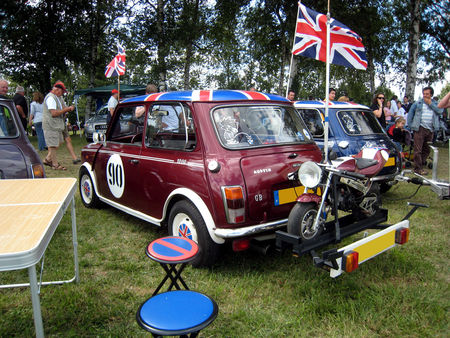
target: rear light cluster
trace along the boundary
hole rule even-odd
[[[351,272],[357,269],[359,265],[359,253],[354,251],[350,251],[350,252],[344,254],[343,259],[343,265],[345,272]]]
[[[244,197],[243,190],[241,186],[229,186],[227,187],[222,187],[222,195],[224,203],[226,216],[228,223],[233,224],[241,223],[245,222],[245,212]]]
[[[32,167],[32,172],[33,178],[43,178],[45,177],[44,170],[43,166],[40,164],[33,164]]]
[[[396,244],[400,244],[400,245],[404,244],[408,242],[409,238],[410,229],[408,228],[401,228],[396,230],[395,239]]]

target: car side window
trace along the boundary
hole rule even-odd
[[[158,103],[151,106],[147,118],[147,127],[145,139],[145,146],[159,148],[184,150],[189,151],[194,149],[196,145],[196,137],[192,113],[188,105],[179,103],[174,103],[166,104]]]
[[[324,131],[324,127],[321,115],[319,111],[315,109],[298,109],[298,110],[302,117],[309,130],[313,135],[313,137],[323,137]]]
[[[119,115],[113,117],[113,123],[110,140],[115,142],[126,143],[141,144],[144,127],[145,115],[145,106],[141,105],[134,105],[130,106],[124,106],[120,107],[113,113]]]
[[[0,105],[0,138],[14,137],[18,135],[18,131],[14,122],[13,114],[6,106]]]

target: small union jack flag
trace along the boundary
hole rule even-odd
[[[326,62],[327,21],[327,17],[310,9],[299,3],[299,12],[296,29],[295,39],[292,53],[295,55],[300,55]],[[361,37],[356,33],[338,21],[330,18],[330,63],[365,70],[367,67],[367,59]]]
[[[108,79],[112,76],[117,76],[126,74],[125,73],[125,65],[126,57],[124,48],[119,44],[118,45],[118,52],[114,59],[110,62],[106,68],[105,73],[105,75]]]

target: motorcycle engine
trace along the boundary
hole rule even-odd
[[[339,196],[338,205],[338,209],[345,211],[351,211],[354,207],[356,203],[355,196],[350,190],[346,189],[341,189]]]

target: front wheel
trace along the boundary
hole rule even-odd
[[[95,208],[100,206],[100,201],[96,193],[92,179],[87,169],[83,167],[80,169],[79,180],[79,188],[81,199],[84,205],[88,208]]]
[[[321,217],[316,227],[314,227],[314,222],[317,215],[318,209],[318,205],[315,203],[296,203],[289,215],[287,227],[288,233],[301,237],[305,241],[312,241],[316,239],[323,232],[324,219]]]
[[[208,266],[212,266],[218,257],[220,246],[212,240],[209,234],[203,218],[197,208],[190,201],[178,201],[173,207],[170,212],[168,225],[169,235],[185,237],[194,241],[199,244],[200,251],[197,256],[192,262],[193,267]]]

